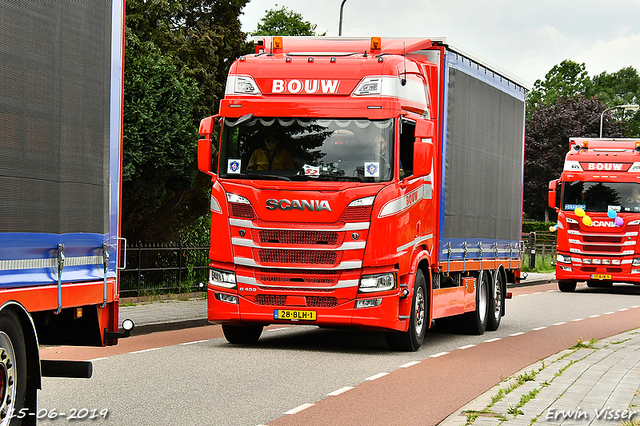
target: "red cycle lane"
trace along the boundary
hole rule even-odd
[[[469,348],[455,350],[445,355],[427,359],[411,367],[398,369],[387,375],[371,381],[367,381],[339,395],[328,397],[295,414],[286,415],[268,423],[271,426],[299,425],[314,426],[348,425],[352,426],[399,425],[436,425],[458,409],[509,376],[538,361],[574,345],[581,338],[586,342],[592,338],[601,339],[627,331],[640,325],[640,308],[633,308],[628,310],[553,326],[480,344]]]

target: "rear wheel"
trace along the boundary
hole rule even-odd
[[[257,342],[259,339],[263,330],[263,325],[245,325],[241,326],[229,325],[223,325],[222,327],[225,338],[229,343],[236,344],[248,344]]]
[[[22,421],[16,417],[12,419],[7,415],[19,413],[24,406],[26,391],[26,347],[22,328],[16,314],[12,311],[6,311],[0,314],[0,426],[17,425]]]
[[[502,273],[499,270],[495,272],[495,277],[491,281],[491,287],[489,292],[488,305],[488,317],[486,330],[490,331],[494,331],[498,329],[501,321],[504,300],[504,278]]]
[[[463,315],[463,322],[465,330],[468,334],[481,335],[485,332],[487,325],[489,310],[489,282],[488,273],[484,271],[480,271],[476,283],[476,308],[474,312],[468,312]]]
[[[418,269],[415,277],[414,292],[409,326],[407,332],[390,332],[386,334],[387,343],[392,350],[405,351],[416,351],[423,343],[427,327],[428,315],[428,297],[427,293],[426,280],[422,271]]]
[[[576,284],[578,284],[574,281],[559,280],[558,282],[558,286],[561,292],[573,292],[576,288]]]

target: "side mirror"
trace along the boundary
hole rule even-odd
[[[417,119],[415,129],[415,142],[413,148],[413,176],[416,177],[425,176],[429,175],[432,171],[434,148],[433,142],[435,125],[432,121],[418,120]]]
[[[558,187],[558,184],[559,180],[554,180],[549,182],[548,193],[548,206],[552,208],[557,210],[559,208],[556,204],[556,191]]]
[[[216,116],[213,116],[202,119],[199,128],[199,134],[206,137],[198,141],[198,170],[211,176],[215,179],[218,176],[211,170],[212,158],[212,150],[211,133],[213,132]]]

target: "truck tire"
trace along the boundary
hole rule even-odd
[[[2,404],[0,408],[0,426],[15,425],[21,424],[21,419],[15,417],[24,407],[26,393],[27,361],[25,340],[20,322],[14,311],[6,310],[0,314],[0,400]],[[6,416],[10,413],[14,414],[13,420]]]
[[[390,332],[386,334],[386,339],[389,346],[392,350],[409,352],[416,351],[423,343],[427,327],[428,315],[428,298],[426,282],[423,272],[419,268],[416,273],[409,326],[407,332]]]
[[[578,284],[574,281],[571,281],[559,280],[558,283],[559,290],[562,292],[573,292],[576,288],[576,284]]]
[[[229,343],[236,344],[247,344],[256,343],[259,339],[263,330],[263,325],[244,325],[240,326],[230,325],[222,325],[223,332],[226,339]]]
[[[491,280],[491,283],[488,300],[488,318],[486,328],[489,331],[496,331],[499,327],[501,320],[505,297],[504,292],[504,276],[499,270],[495,272],[495,278]]]
[[[480,271],[476,283],[476,307],[475,311],[466,313],[463,316],[463,326],[464,330],[467,334],[482,335],[486,330],[489,314],[489,304],[490,294],[489,290],[490,284],[490,280],[486,271]]]

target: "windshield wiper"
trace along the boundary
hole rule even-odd
[[[351,181],[364,182],[364,179],[360,177],[356,177],[340,175],[320,175],[309,179],[315,179],[329,181],[334,181],[332,180],[341,181]]]
[[[254,173],[242,173],[241,176],[250,178],[255,179],[277,180],[280,180],[291,181],[291,179],[285,176],[277,175],[262,174]]]

